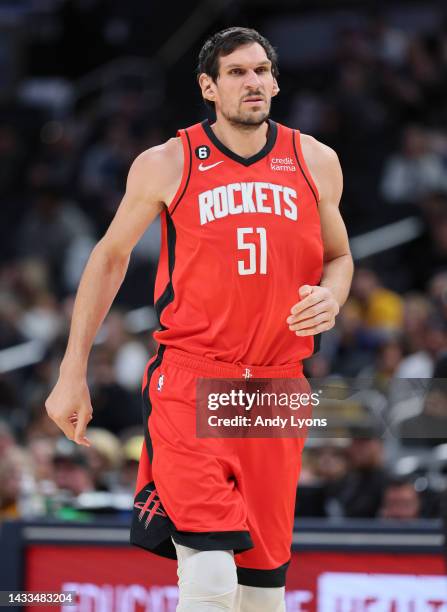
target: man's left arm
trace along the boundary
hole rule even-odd
[[[348,296],[353,274],[353,263],[346,228],[340,213],[339,205],[343,188],[343,177],[338,157],[332,149],[309,136],[301,135],[303,154],[310,172],[319,192],[320,197],[318,205],[319,209],[324,256],[323,275],[319,286],[304,285],[298,288],[300,301],[293,305],[287,321],[290,330],[300,336],[314,335],[330,329],[335,325],[335,318]]]

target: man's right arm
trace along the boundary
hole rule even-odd
[[[178,163],[178,142],[172,139],[165,144],[146,151],[137,157],[130,168],[125,193],[116,214],[104,236],[93,249],[82,276],[75,300],[68,343],[60,369],[59,378],[45,404],[49,416],[69,438],[80,444],[89,445],[88,439],[84,436],[86,427],[92,416],[92,408],[86,380],[88,358],[97,331],[105,318],[124,279],[132,250],[146,229],[163,209],[164,204],[180,182],[181,168]]]

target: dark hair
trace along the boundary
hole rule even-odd
[[[385,488],[400,488],[406,486],[408,486],[414,489],[414,482],[410,476],[391,474],[386,479],[385,484]]]
[[[254,43],[260,44],[266,52],[267,58],[271,61],[273,77],[277,78],[279,74],[276,51],[269,41],[254,29],[241,27],[231,27],[218,32],[206,40],[199,54],[197,70],[197,78],[201,73],[205,73],[211,77],[213,81],[217,80],[219,73],[219,57],[228,55],[241,46]],[[214,109],[214,103],[205,99],[206,104]]]

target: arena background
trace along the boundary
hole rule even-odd
[[[90,449],[70,444],[46,415],[44,402],[55,381],[66,341],[74,293],[90,250],[108,226],[122,197],[128,168],[137,154],[207,116],[195,79],[196,56],[206,36],[223,27],[241,25],[258,28],[278,48],[281,92],[273,104],[271,118],[312,135],[337,150],[346,180],[341,208],[348,229],[356,267],[351,296],[338,317],[336,328],[323,335],[321,351],[305,364],[308,376],[370,382],[369,392],[341,403],[337,436],[310,439],[305,453],[296,510],[297,520],[288,591],[288,611],[447,610],[447,593],[442,556],[442,521],[447,473],[447,265],[447,11],[443,2],[402,2],[215,0],[177,4],[134,0],[0,0],[0,589],[77,590],[81,599],[68,609],[165,612],[176,609],[175,564],[127,547],[128,525],[142,436],[139,390],[144,366],[155,348],[150,334],[157,324],[151,298],[159,245],[159,224],[152,225],[134,252],[126,279],[95,344],[88,370],[94,417],[89,427]],[[394,426],[387,436],[378,426],[377,413]]]

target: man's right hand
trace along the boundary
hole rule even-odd
[[[74,381],[60,376],[56,384],[45,403],[46,410],[48,415],[64,433],[68,439],[72,440],[78,444],[86,446],[90,446],[90,442],[85,435],[86,428],[92,417],[92,408],[89,390],[85,379],[78,380]]]

